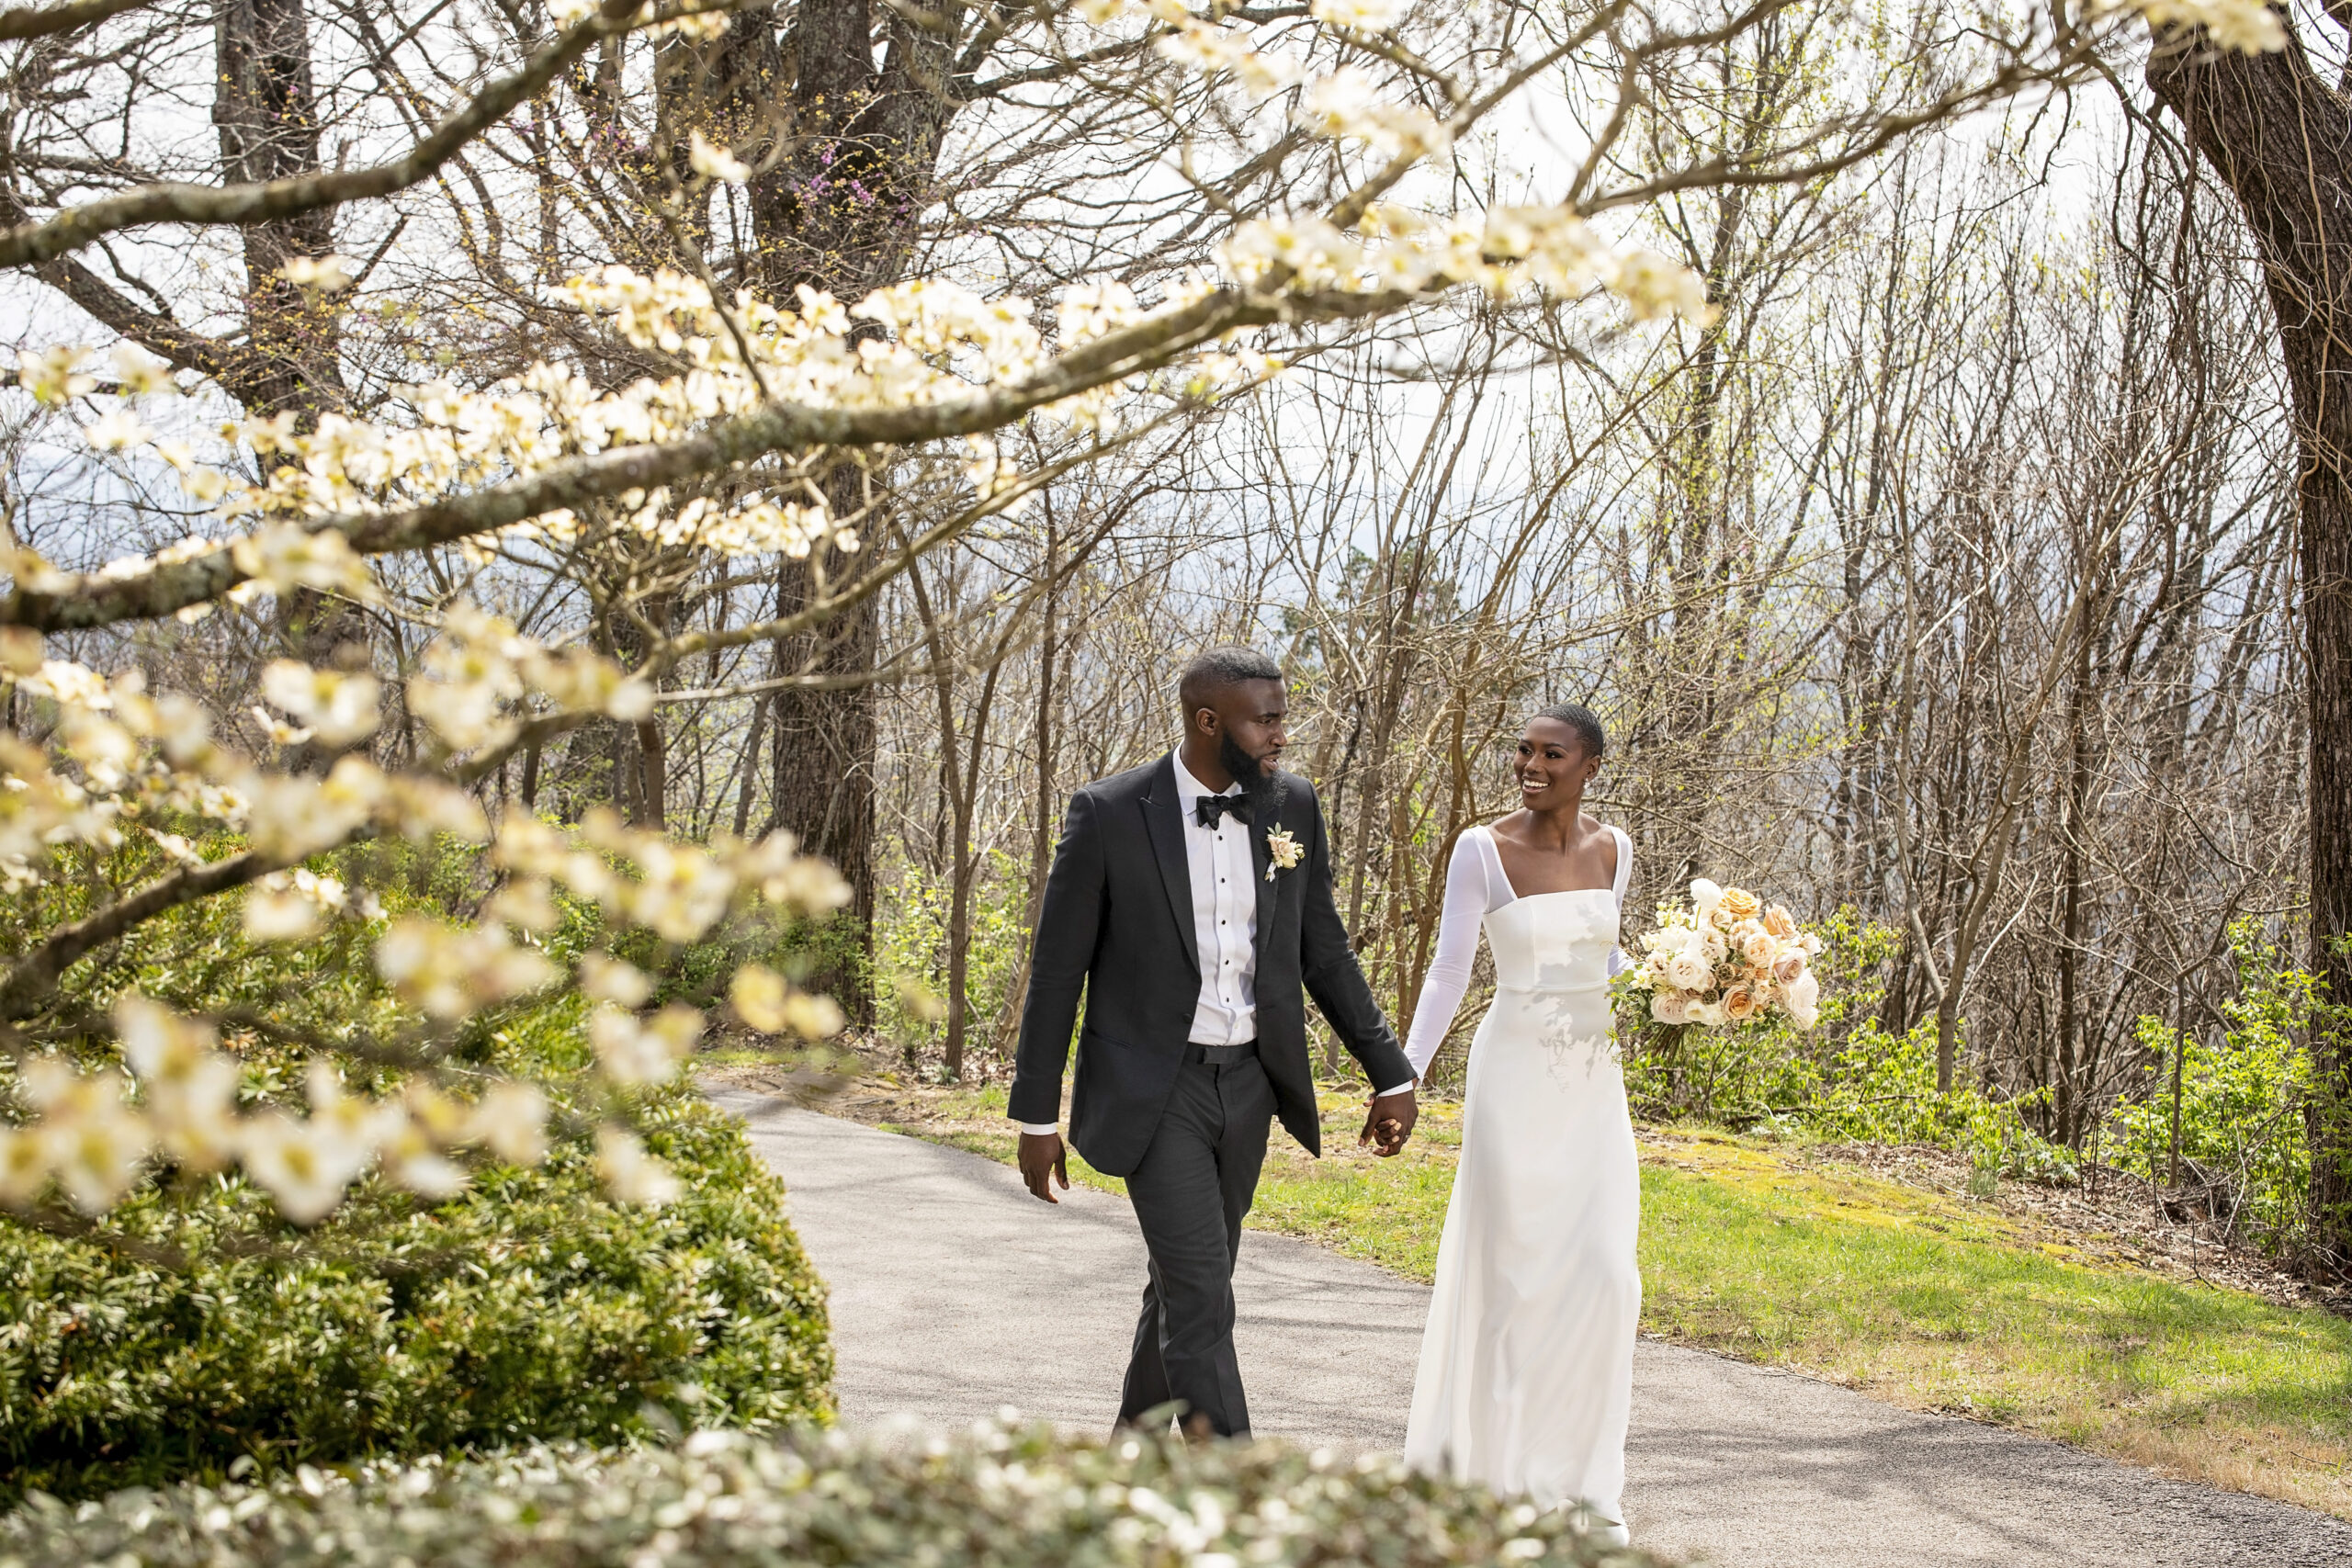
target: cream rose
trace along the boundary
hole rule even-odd
[[[1783,987],[1791,986],[1808,973],[1806,956],[1802,948],[1789,947],[1781,950],[1772,960],[1771,970],[1774,980]]]
[[[1685,993],[1674,990],[1666,990],[1654,994],[1650,1010],[1653,1020],[1660,1024],[1678,1025],[1689,1022],[1690,999]]]
[[[1800,1030],[1809,1030],[1817,1023],[1819,989],[1817,979],[1811,973],[1805,973],[1786,987],[1785,1004],[1792,1022]]]
[[[1684,950],[1665,955],[1662,971],[1667,981],[1680,990],[1699,990],[1708,986],[1713,979],[1711,968],[1699,954]]]
[[[1729,1021],[1723,1002],[1701,1000],[1690,1003],[1688,1010],[1690,1022],[1704,1027],[1721,1028]]]
[[[1779,944],[1761,926],[1758,926],[1739,942],[1741,954],[1750,965],[1759,968],[1768,967],[1777,955]]]

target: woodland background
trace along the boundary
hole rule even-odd
[[[1668,1332],[1797,1359],[1978,1366],[2044,1431],[2141,1461],[2343,1507],[2342,1296],[2352,1236],[2352,12],[2226,0],[1953,7],[1936,0],[1001,3],[997,0],[54,0],[0,8],[0,296],[19,370],[0,408],[0,1502],[562,1440],[629,1446],[706,1427],[771,1435],[833,1416],[829,1309],[776,1179],[694,1077],[750,1058],[796,1092],[854,1072],[986,1116],[955,1135],[993,1153],[1032,919],[1067,793],[1170,746],[1175,670],[1209,642],[1255,643],[1291,671],[1293,748],[1331,815],[1340,906],[1384,1004],[1414,1010],[1457,836],[1513,803],[1505,766],[1522,716],[1564,697],[1599,709],[1612,737],[1592,807],[1634,841],[1634,927],[1699,874],[1763,890],[1822,933],[1823,1027],[1629,1033],[1629,1085],[1654,1142],[1736,1145],[1745,1173],[1649,1170],[1649,1287]],[[1460,1125],[1440,1106],[1408,1159],[1274,1171],[1261,1214],[1355,1250],[1432,1247]],[[2041,1206],[2192,1237],[2271,1298],[1934,1239],[2029,1189]],[[1830,1190],[1787,1174],[1824,1147],[1950,1174],[1928,1240],[1766,1203]],[[7,1531],[113,1529],[36,1501]],[[1475,988],[1431,1086],[1459,1081]],[[1327,1113],[1360,1090],[1332,1055]]]
[[[1863,1024],[2074,1157],[2234,1047],[2250,964],[2294,995],[2309,924],[2311,752],[2296,479],[2304,468],[2274,288],[2243,209],[2129,60],[2056,91],[1906,140],[1854,138],[1830,167],[1755,182],[1665,181],[1633,231],[1702,276],[1714,319],[1636,325],[1474,298],[1322,334],[1261,395],[1170,414],[1103,450],[1039,427],[1004,436],[1025,467],[1062,471],[1021,510],[967,525],[817,629],[715,647],[668,668],[655,716],[599,720],[520,746],[479,787],[491,807],[573,822],[599,805],[682,837],[788,829],[847,875],[851,908],[797,938],[805,977],[886,1040],[949,1077],[995,1071],[1010,1045],[1035,904],[1067,791],[1170,744],[1172,670],[1211,640],[1262,645],[1293,673],[1295,766],[1317,781],[1333,821],[1341,908],[1383,1000],[1408,1016],[1430,957],[1446,857],[1460,830],[1503,810],[1515,724],[1544,700],[1587,701],[1612,732],[1594,807],[1634,836],[1637,905],[1703,874],[1758,885],[1815,919],[1849,910],[1858,1007],[1820,1040],[1772,1045],[1832,1066]],[[746,5],[724,32],[582,51],[395,199],[249,222],[193,248],[140,232],[28,260],[12,294],[28,346],[104,330],[210,379],[200,413],[366,410],[422,363],[486,379],[553,354],[620,375],[626,356],[548,294],[602,260],[703,270],[778,299],[951,270],[1042,291],[1104,266],[1141,288],[1197,260],[1201,187],[1167,171],[1218,111],[1213,97],[1065,90],[1136,55],[1077,55],[955,8]],[[207,16],[123,6],[104,31],[37,37],[11,55],[3,219],[49,209],[63,192],[167,178],[260,180],[334,169],[368,138],[424,128],[482,59],[531,54],[552,23],[522,5],[390,15],[354,0],[229,0]],[[300,595],[266,612],[51,633],[52,652],[194,686],[239,724],[270,658],[375,670],[394,699],[375,749],[394,765],[419,755],[399,691],[456,584],[534,635],[578,637],[626,663],[654,642],[785,616],[821,590],[796,560],[718,558],[642,539],[559,562],[512,552],[379,557],[380,605]],[[1846,67],[1835,15],[1767,8],[1644,99],[1623,168],[1732,167],[1817,111]],[[187,503],[152,462],[90,455],[51,411],[18,400],[1,435],[15,537],[73,568],[180,536]],[[928,537],[966,503],[928,458],[884,454],[831,470],[827,492],[876,547]],[[1453,150],[1453,178],[1507,195],[1586,107],[1567,93]],[[2301,1139],[2311,1071],[2287,1062],[2220,1141]],[[288,259],[349,255],[357,289],[334,305],[282,276]],[[734,148],[750,177],[714,195],[688,154],[689,131]],[[2293,67],[2322,92],[2341,39],[2310,17]]]

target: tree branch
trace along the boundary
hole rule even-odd
[[[52,6],[17,6],[0,11],[0,42],[47,37],[98,23],[119,14],[151,6],[155,0],[70,0]]]
[[[19,266],[52,260],[116,230],[153,223],[250,224],[392,194],[429,178],[472,140],[547,86],[597,44],[638,27],[725,6],[707,4],[673,5],[648,12],[640,0],[604,0],[595,12],[569,28],[515,73],[494,82],[454,110],[400,158],[365,168],[216,186],[182,182],[164,182],[143,186],[0,232],[0,265]],[[105,4],[111,0],[77,0],[83,4]]]

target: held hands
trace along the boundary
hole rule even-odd
[[[1034,1196],[1050,1203],[1059,1203],[1051,1190],[1056,1179],[1065,1191],[1069,1189],[1065,1145],[1058,1133],[1037,1134],[1023,1133],[1019,1135],[1017,1159],[1023,1179]]]
[[[1379,1157],[1392,1157],[1402,1150],[1417,1122],[1418,1111],[1415,1091],[1410,1087],[1394,1095],[1372,1099],[1365,1124],[1359,1137],[1359,1145],[1372,1145]]]

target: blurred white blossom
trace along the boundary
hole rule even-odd
[[[597,1167],[609,1192],[619,1202],[658,1207],[675,1197],[679,1189],[678,1180],[662,1161],[649,1154],[634,1133],[607,1125],[597,1133]]]

